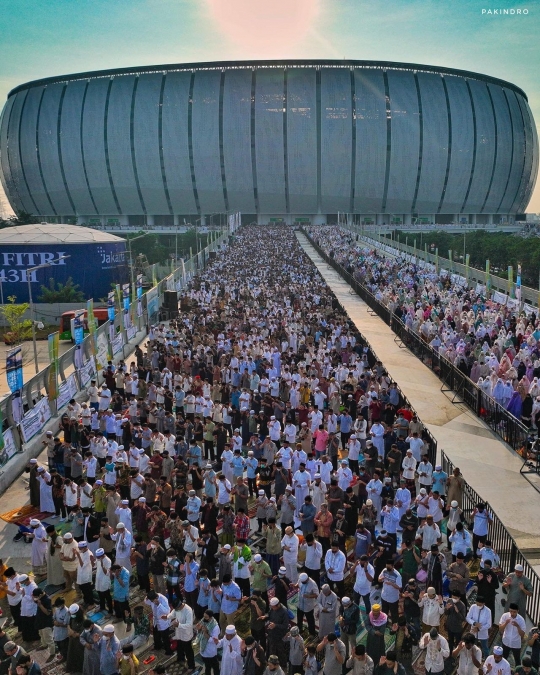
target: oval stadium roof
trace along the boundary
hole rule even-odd
[[[49,244],[85,244],[109,242],[120,242],[125,240],[117,236],[89,228],[66,224],[31,224],[4,228],[0,230],[0,245]]]
[[[528,100],[524,91],[516,85],[498,78],[470,71],[438,66],[411,63],[369,60],[301,59],[282,59],[284,60],[222,61],[156,65],[92,71],[39,79],[19,85],[9,92],[8,97],[28,88],[55,83],[98,78],[109,78],[113,76],[173,71],[222,70],[244,68],[253,68],[260,69],[282,67],[301,67],[367,68],[406,70],[416,72],[431,72],[479,80],[493,83],[514,90]]]

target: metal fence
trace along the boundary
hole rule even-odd
[[[493,548],[500,557],[500,565],[504,575],[513,572],[516,564],[521,564],[524,569],[524,575],[530,580],[533,590],[533,595],[527,598],[527,612],[533,624],[537,626],[540,619],[540,578],[523,554],[512,537],[490,505],[485,503],[492,517],[492,522],[489,527],[489,535]],[[484,501],[471,486],[465,483],[463,494],[462,507],[467,522],[472,524],[472,514],[477,504]],[[441,464],[444,471],[450,476],[455,467],[442,449],[441,452]]]
[[[125,328],[123,320],[123,312],[118,312],[112,326],[109,320],[95,331],[95,339],[88,334],[82,343],[66,351],[59,359],[59,388],[74,373],[77,392],[84,390],[85,386],[81,377],[80,366],[88,362],[95,351],[102,347],[102,353],[113,356],[115,362],[128,356],[136,345],[144,339],[149,325],[158,320],[165,290],[181,290],[198,271],[204,268],[210,257],[210,253],[216,251],[228,242],[230,236],[226,233],[212,242],[195,256],[183,262],[181,266],[173,270],[166,270],[167,275],[141,297],[142,315],[136,318],[133,327]],[[50,364],[24,384],[21,394],[23,409],[25,414],[32,410],[41,399],[48,395]],[[18,395],[11,394],[0,401],[0,419],[4,420],[3,433],[10,429],[16,450],[20,451],[24,449],[23,437],[14,416],[14,397]],[[99,366],[95,377],[99,384],[103,380]],[[51,403],[51,414],[57,414],[56,406]],[[97,365],[106,366],[106,361]]]
[[[418,335],[408,329],[404,323],[383,304],[345,268],[320,248],[307,232],[303,231],[320,256],[343,277],[374,313],[378,315],[392,330],[403,344],[439,377],[443,384],[443,389],[454,392],[466,406],[487,424],[491,430],[515,450],[521,450],[527,444],[528,430],[517,418],[478,388],[462,371],[437,352]]]

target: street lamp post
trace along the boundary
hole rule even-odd
[[[30,268],[26,269],[26,276],[28,284],[29,303],[30,307],[32,326],[32,334],[35,370],[36,374],[39,372],[36,336],[36,322],[34,313],[34,309],[31,286],[31,274],[36,270],[50,267],[59,262],[70,257],[70,255],[64,255],[55,260]]]
[[[130,277],[132,288],[134,283],[134,273],[131,248],[131,242],[146,236],[149,232],[145,232],[145,233],[133,238],[127,237],[128,247],[129,258],[130,272]]]

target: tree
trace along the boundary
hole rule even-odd
[[[65,284],[60,283],[56,284],[53,278],[50,278],[48,287],[41,285],[41,294],[38,298],[38,301],[45,303],[62,303],[85,302],[85,296],[78,284],[74,284],[71,275],[67,280]]]
[[[4,334],[4,340],[6,344],[15,345],[19,345],[25,340],[30,338],[32,334],[32,320],[23,318],[25,313],[29,308],[29,303],[16,304],[16,296],[8,296],[8,304],[0,305],[0,311],[3,315],[8,325],[8,330]]]
[[[40,222],[39,218],[34,216],[31,214],[24,211],[19,211],[15,215],[8,218],[4,220],[0,218],[0,229],[16,226],[23,225],[32,224]]]

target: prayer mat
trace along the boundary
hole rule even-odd
[[[42,512],[36,507],[28,504],[12,510],[0,515],[0,518],[6,522],[18,525],[23,525],[28,526],[31,519],[36,518],[43,521],[51,514]]]

